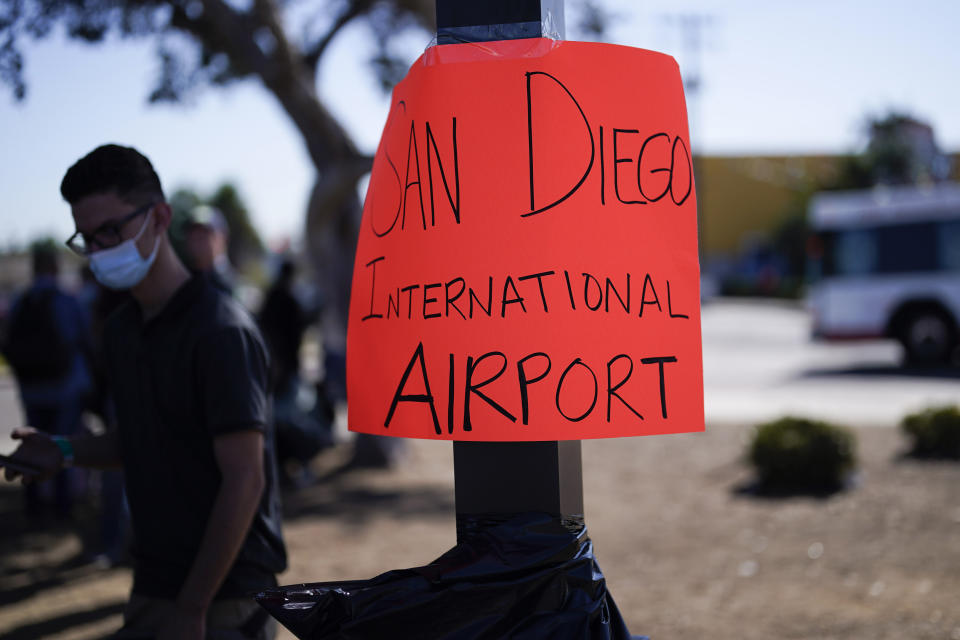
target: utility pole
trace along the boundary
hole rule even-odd
[[[543,512],[558,517],[583,516],[581,446],[579,440],[567,441],[519,442],[469,442],[457,441],[453,443],[458,542],[468,534],[465,524],[481,522],[495,524],[522,512]],[[464,2],[460,0],[437,0],[438,44],[546,37],[562,39],[565,34],[563,0],[486,0],[482,2]]]

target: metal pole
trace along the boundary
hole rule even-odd
[[[513,514],[535,511],[562,517],[583,515],[581,448],[579,440],[567,441],[521,442],[453,442],[458,541],[462,541],[466,530],[461,525],[468,521],[475,523],[482,517],[483,521],[494,523]],[[439,44],[545,37],[564,38],[563,0],[486,0],[482,2],[466,2],[462,0],[437,0],[436,4]]]
[[[565,35],[564,5],[562,0],[489,0],[477,1],[455,0],[437,0],[436,5],[438,32],[438,44],[444,44],[544,37],[563,39]]]

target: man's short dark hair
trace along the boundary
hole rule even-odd
[[[98,147],[70,167],[63,178],[60,189],[65,200],[72,205],[90,195],[113,192],[119,197],[132,203],[147,202],[151,200],[163,200],[164,196],[160,181],[149,160],[134,148],[109,144]]]

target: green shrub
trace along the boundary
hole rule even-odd
[[[915,456],[960,459],[960,409],[956,405],[929,409],[924,411],[906,416],[901,423],[901,429],[912,438],[913,447],[910,453]]]
[[[843,486],[848,474],[855,467],[855,436],[849,430],[824,422],[794,417],[786,417],[758,426],[750,445],[749,458],[755,468],[762,487],[776,489],[810,490],[814,491],[835,489]]]

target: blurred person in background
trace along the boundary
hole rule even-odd
[[[307,312],[295,294],[293,289],[296,273],[295,263],[290,259],[284,259],[281,263],[276,278],[268,289],[258,316],[260,326],[271,353],[271,375],[273,386],[280,394],[298,382],[300,370],[300,351],[304,335],[310,323]]]
[[[7,466],[6,478],[42,479],[71,464],[97,468],[123,467],[135,547],[132,591],[117,638],[155,638],[159,640],[196,640],[220,634],[262,639],[274,637],[276,625],[248,594],[276,585],[275,575],[286,567],[267,392],[267,353],[258,329],[247,313],[206,278],[191,275],[172,249],[168,236],[172,213],[150,161],[132,148],[108,145],[97,148],[68,169],[60,189],[71,208],[77,231],[67,245],[88,258],[97,281],[113,290],[129,290],[132,297],[111,315],[104,328],[104,360],[118,428],[96,436],[55,438],[34,429],[17,429],[13,436],[22,442],[12,456],[20,470]]]
[[[277,277],[268,289],[258,316],[258,321],[271,354],[271,386],[275,395],[274,415],[277,439],[277,454],[286,480],[296,487],[307,484],[314,479],[308,465],[310,460],[322,450],[333,445],[333,432],[334,410],[323,383],[317,383],[311,390],[304,386],[301,376],[301,349],[305,333],[316,317],[297,296],[295,290],[296,266],[293,260],[286,258],[280,264]]]
[[[219,209],[206,205],[199,205],[189,211],[184,226],[184,240],[189,268],[198,273],[207,275],[218,288],[232,295],[236,284],[236,277],[228,256],[229,230],[225,217]]]
[[[72,436],[82,431],[82,414],[92,383],[89,365],[88,320],[77,299],[63,290],[58,283],[58,250],[54,244],[38,242],[31,249],[33,283],[12,305],[3,351],[14,372],[27,422],[42,433],[58,436]],[[53,480],[56,515],[63,517],[68,516],[72,508],[75,479],[67,470],[60,470]],[[45,506],[41,493],[50,487],[33,483],[25,486],[25,506],[27,514],[34,516],[42,515]]]

